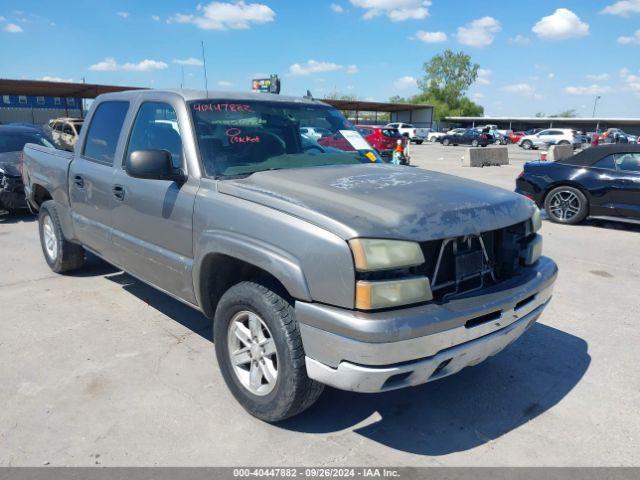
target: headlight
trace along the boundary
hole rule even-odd
[[[356,309],[365,310],[380,309],[429,301],[433,299],[429,279],[425,277],[414,277],[406,279],[387,281],[358,281],[356,284]]]
[[[366,272],[390,269],[403,268],[420,265],[426,262],[419,244],[414,242],[397,240],[371,239],[354,239],[349,241],[349,244],[353,253],[356,270],[362,272]]]
[[[536,234],[527,246],[524,252],[524,258],[523,258],[525,265],[532,265],[541,257],[542,253],[542,248],[543,244],[541,235]]]
[[[531,219],[533,232],[536,232],[540,230],[542,226],[541,214],[539,209],[536,205],[536,207],[534,207],[534,212]]]

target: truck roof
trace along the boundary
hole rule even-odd
[[[264,101],[290,103],[299,103],[313,105],[323,105],[328,106],[328,104],[318,100],[306,98],[265,93],[222,91],[211,91],[207,92],[203,90],[179,89],[150,89],[148,90],[133,90],[103,94],[97,97],[98,100],[107,99],[125,99],[129,100],[138,98],[142,96],[155,96],[165,94],[169,96],[179,96],[185,101],[212,99],[223,99],[231,101]]]

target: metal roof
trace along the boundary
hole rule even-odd
[[[539,123],[559,122],[592,123],[600,122],[605,123],[635,124],[640,124],[640,118],[626,118],[604,117],[526,117],[492,116],[482,117],[460,116],[451,116],[444,119],[451,121],[485,122],[485,123],[494,122],[516,122]]]
[[[28,80],[0,79],[0,94],[11,95],[45,96],[56,97],[94,98],[102,94],[145,89],[139,87],[63,82],[55,82],[39,80]],[[396,103],[353,100],[314,99],[310,101],[321,101],[342,110],[390,112],[406,111],[433,107],[432,105],[422,104]],[[300,97],[291,97],[262,93],[247,92],[209,91],[208,98],[263,99],[270,97],[275,101],[305,101]],[[187,100],[207,98],[205,91],[199,90],[165,90],[181,95]]]

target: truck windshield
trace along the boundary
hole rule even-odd
[[[262,101],[208,100],[193,101],[190,106],[193,117],[202,163],[207,176],[217,177],[240,176],[267,170],[310,167],[327,165],[369,163],[382,163],[381,159],[368,143],[338,111],[331,107],[320,105]]]

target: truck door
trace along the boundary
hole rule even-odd
[[[118,263],[135,275],[150,283],[191,303],[195,303],[192,275],[193,253],[193,237],[192,233],[193,209],[199,182],[197,178],[190,178],[183,183],[173,181],[135,178],[128,175],[125,169],[127,159],[134,151],[147,150],[165,150],[171,153],[175,169],[187,170],[176,112],[173,106],[165,102],[148,101],[141,104],[136,114],[122,162],[116,168],[112,184],[115,203],[113,213],[113,242],[118,254]]]
[[[128,101],[106,101],[99,104],[92,116],[82,148],[71,163],[69,171],[69,192],[74,226],[78,239],[86,246],[108,260],[113,260],[113,245],[111,241],[111,218],[113,205],[112,180],[114,159],[129,105]]]

